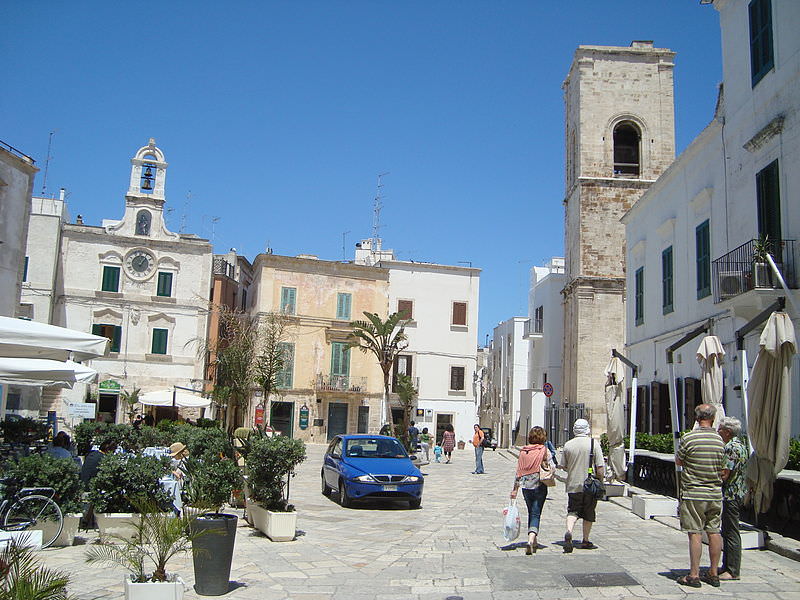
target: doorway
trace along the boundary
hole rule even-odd
[[[345,403],[330,402],[328,405],[328,415],[327,419],[328,423],[327,432],[327,439],[330,440],[337,435],[347,433],[348,405]]]
[[[97,410],[97,415],[96,420],[100,422],[112,423],[116,423],[117,415],[117,408],[119,396],[118,394],[101,393],[99,396]]]
[[[272,401],[270,411],[270,424],[275,431],[287,437],[292,437],[293,429],[293,414],[294,402]]]
[[[357,429],[357,433],[368,433],[369,413],[369,406],[359,406],[358,408]]]
[[[435,442],[437,443],[441,442],[446,425],[452,425],[454,415],[451,413],[437,413],[435,419],[436,417],[436,433]]]

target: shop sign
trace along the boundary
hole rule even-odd
[[[264,423],[264,408],[262,407],[256,407],[255,412],[255,424],[258,425],[263,425]]]
[[[304,430],[308,428],[309,420],[309,408],[305,404],[300,408],[299,417],[299,425],[300,429]]]
[[[120,391],[121,387],[120,383],[113,380],[105,380],[99,383],[99,389],[102,391],[107,391],[116,392]]]
[[[68,413],[71,417],[78,418],[85,418],[92,419],[96,418],[96,412],[97,404],[93,403],[69,403],[68,408]]]

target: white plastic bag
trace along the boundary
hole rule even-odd
[[[519,511],[517,507],[517,498],[514,498],[513,502],[508,505],[503,511],[503,536],[506,541],[511,542],[518,538],[520,531],[520,518]]]

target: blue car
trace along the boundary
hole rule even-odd
[[[424,483],[422,473],[414,465],[400,442],[394,437],[375,435],[357,434],[359,435],[338,435],[331,442],[325,453],[321,475],[323,495],[330,496],[335,490],[340,504],[344,507],[349,507],[357,500],[387,499],[408,501],[411,508],[420,508]]]

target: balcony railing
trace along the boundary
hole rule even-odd
[[[367,377],[357,377],[341,375],[330,375],[318,374],[315,386],[315,389],[319,391],[342,392],[351,392],[362,393],[367,391]]]
[[[532,337],[541,337],[543,333],[543,319],[539,318],[530,318],[524,322],[523,337],[526,339],[530,339]]]
[[[751,240],[712,262],[712,275],[714,302],[718,303],[755,289],[770,289],[779,288],[780,284],[766,260],[762,260],[756,250],[757,240]],[[771,254],[787,285],[791,288],[797,288],[794,255],[794,240],[769,240],[767,244]]]
[[[235,279],[235,270],[234,266],[229,263],[223,258],[214,257],[212,264],[212,271],[213,275],[220,275]]]

